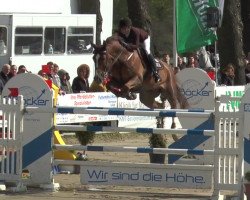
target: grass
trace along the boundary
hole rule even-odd
[[[111,133],[101,133],[95,134],[94,142],[108,142],[113,141],[111,142],[119,141],[123,141],[129,139],[134,139],[149,138],[149,134],[130,133],[125,133],[113,132]],[[75,135],[69,135],[71,136],[66,135],[68,136],[63,136],[63,138],[66,144],[79,144],[79,142]]]

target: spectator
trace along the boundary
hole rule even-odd
[[[89,85],[88,80],[90,72],[90,69],[88,65],[84,64],[80,65],[77,69],[77,77],[75,77],[73,81],[72,86],[73,93],[88,92],[89,92]]]
[[[51,80],[53,79],[52,75],[54,70],[54,63],[52,61],[48,61],[50,62],[47,62],[47,65],[49,69],[49,72],[47,73],[48,79],[52,79]]]
[[[233,86],[234,84],[235,73],[234,72],[234,65],[230,63],[221,71],[221,83],[222,85]]]
[[[9,75],[10,69],[10,65],[8,64],[4,64],[2,68],[2,71],[0,73],[0,93],[2,93],[2,91],[5,85],[8,81],[10,79],[8,75]]]
[[[191,55],[189,56],[188,57],[188,61],[186,69],[187,68],[195,68],[199,67],[198,61],[196,60],[196,56]]]
[[[185,69],[186,68],[186,64],[183,59],[182,57],[178,56],[177,61],[177,68],[178,66],[180,70]]]
[[[46,73],[44,72],[42,71],[44,70],[39,70],[38,75],[39,75],[45,79],[48,79],[48,77]]]
[[[90,86],[90,92],[106,92],[107,90],[107,89],[104,84],[103,84],[101,79],[96,75],[95,74],[94,79]]]
[[[10,68],[10,73],[8,74],[9,78],[11,78],[17,75],[17,66],[15,65],[11,65]]]
[[[163,54],[162,61],[164,62],[168,65],[171,66],[170,60],[170,56],[168,52],[166,52]]]
[[[71,85],[69,81],[69,76],[67,72],[64,70],[62,69],[58,71],[58,73],[61,83],[61,89],[64,93],[68,94],[73,93]]]
[[[61,81],[59,75],[58,76],[59,66],[55,63],[53,63],[53,68],[51,68],[51,75],[53,84],[56,85],[60,90],[61,88]]]
[[[246,82],[247,84],[250,83],[250,62],[248,63],[247,64],[245,70]]]
[[[26,67],[24,65],[20,65],[18,68],[18,70],[17,74],[26,73],[27,71]]]

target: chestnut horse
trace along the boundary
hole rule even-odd
[[[170,66],[159,60],[161,66],[158,70],[161,80],[160,82],[156,83],[151,71],[147,66],[147,62],[142,60],[142,56],[137,50],[129,51],[121,44],[119,36],[112,36],[107,38],[103,45],[98,46],[93,44],[92,45],[94,49],[94,59],[96,66],[96,73],[100,74],[102,71],[102,77],[105,76],[106,80],[107,88],[118,97],[123,97],[129,99],[135,99],[136,97],[135,93],[139,93],[140,101],[149,108],[156,109],[165,108],[165,101],[168,100],[172,109],[178,108],[187,108],[188,105],[186,99],[180,91],[177,85],[175,76]],[[161,102],[159,102],[154,99],[160,95]],[[171,128],[175,128],[175,123],[173,119]]]

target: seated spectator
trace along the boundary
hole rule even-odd
[[[24,65],[20,65],[18,68],[17,74],[26,73],[27,71],[26,67]]]
[[[73,93],[71,85],[69,81],[69,76],[67,72],[65,70],[61,69],[58,72],[59,77],[61,82],[61,89],[64,93],[68,94]]]
[[[84,64],[80,65],[77,69],[77,78],[76,76],[73,80],[72,87],[73,93],[89,92],[89,85],[88,80],[90,72],[90,69],[88,65],[87,64]]]
[[[198,66],[198,62],[195,58],[195,56],[191,55],[192,56],[188,56],[188,59],[186,68],[197,68]]]
[[[47,65],[49,69],[48,70],[49,72],[47,74],[48,78],[52,80],[53,77],[52,77],[54,70],[54,63],[52,61],[49,61],[48,63],[47,61]]]
[[[51,68],[51,75],[53,84],[56,85],[60,90],[61,88],[61,81],[59,75],[58,76],[59,66],[55,63],[53,63],[53,68]]]
[[[180,70],[185,69],[186,68],[186,64],[183,59],[182,57],[178,56],[177,61],[177,68],[178,66]]]
[[[235,73],[234,72],[234,65],[230,63],[221,71],[221,83],[222,85],[233,86],[234,84]]]
[[[48,79],[48,77],[46,73],[44,72],[42,71],[44,70],[39,70],[38,75],[39,75],[45,79]]]
[[[8,75],[10,71],[10,65],[8,64],[4,64],[0,73],[0,94],[1,94],[3,89],[5,85],[8,81],[10,79]]]
[[[107,89],[104,84],[103,84],[101,79],[96,75],[95,74],[93,82],[91,83],[89,91],[92,92],[106,92],[107,90]]]
[[[168,52],[166,52],[163,54],[162,61],[164,62],[168,65],[170,66],[171,65],[170,60],[170,56]]]
[[[17,66],[15,65],[11,65],[10,68],[10,73],[8,74],[9,78],[11,78],[17,75]]]

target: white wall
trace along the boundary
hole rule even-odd
[[[76,13],[77,7],[77,1],[75,0],[0,0],[5,2],[1,4],[0,9],[0,13],[56,13],[65,14]],[[103,30],[101,36],[101,41],[105,40],[108,37],[112,35],[113,19],[113,0],[100,0],[102,19],[103,17]]]
[[[0,13],[55,13],[70,14],[71,12],[70,4],[70,0],[1,0]]]
[[[70,0],[44,0],[40,1],[36,0],[1,0],[5,2],[1,4],[0,9],[0,13],[57,13],[70,14],[71,11],[70,6]]]

